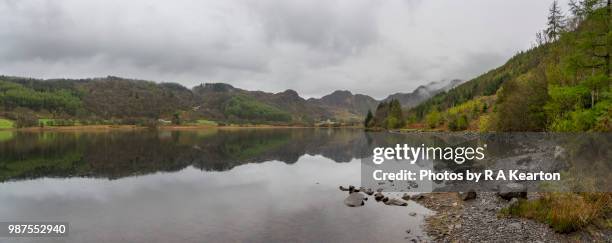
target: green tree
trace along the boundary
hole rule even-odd
[[[364,123],[364,127],[370,127],[372,125],[371,122],[373,118],[373,114],[372,114],[371,110],[368,109],[368,110]]]
[[[394,99],[388,102],[380,102],[373,116],[367,123],[368,127],[376,127],[390,129],[395,129],[403,127],[405,123],[402,110],[401,105],[398,100]]]
[[[386,120],[388,116],[389,112],[389,103],[384,101],[379,103],[373,117],[371,127],[377,127],[382,128],[386,127]]]
[[[433,110],[427,114],[425,119],[427,124],[429,128],[436,128],[440,123],[442,119],[442,117],[440,113],[435,109]]]
[[[609,98],[606,94],[610,89],[610,54],[612,47],[612,33],[610,29],[610,1],[595,0],[570,1],[570,10],[577,25],[574,32],[569,32],[563,35],[560,43],[563,49],[560,65],[556,67],[561,74],[565,73],[569,78],[562,75],[548,75],[549,91],[549,98],[545,107],[548,123],[548,129],[555,131],[581,131],[594,129],[605,130],[609,114],[604,107],[608,106]]]
[[[389,112],[387,126],[385,127],[393,129],[402,127],[406,124],[405,123],[401,106],[400,102],[396,99],[392,99],[390,103],[389,104]]]
[[[177,111],[173,115],[172,123],[175,125],[180,125],[181,123],[181,113]]]
[[[512,80],[505,83],[498,94],[498,110],[496,118],[496,131],[541,131],[545,129],[546,125],[546,118],[543,106],[545,105],[548,97],[547,92],[547,84],[545,78],[542,77],[542,74],[538,75],[529,73],[522,76],[516,80]]]

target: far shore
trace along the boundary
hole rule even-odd
[[[0,129],[0,131],[26,131],[30,132],[45,131],[94,131],[117,130],[140,130],[153,129],[146,126],[130,125],[76,125],[74,126],[56,126],[34,127],[14,128]],[[323,127],[321,126],[299,126],[277,125],[234,125],[226,126],[204,125],[168,125],[166,126],[159,126],[154,129],[161,130],[189,130],[212,129],[293,129],[316,128],[363,128],[358,126]]]
[[[444,128],[424,129],[422,128],[408,127],[397,129],[371,128],[366,128],[362,126],[328,126],[280,125],[259,124],[257,125],[245,125],[233,124],[224,126],[214,125],[161,125],[154,128],[140,125],[84,125],[62,126],[54,126],[14,128],[0,128],[0,131],[27,131],[31,132],[44,131],[96,131],[119,130],[144,130],[148,129],[167,130],[190,130],[213,129],[287,129],[295,129],[316,128],[327,129],[332,128],[355,129],[365,129],[365,131],[376,132],[404,133],[421,132],[452,132]],[[479,132],[475,129],[466,129],[466,130],[456,132]]]

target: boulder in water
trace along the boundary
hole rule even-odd
[[[339,186],[339,189],[342,191],[348,191],[349,193],[358,192],[361,190],[355,188],[355,186],[351,185],[350,184],[348,188],[341,186]]]
[[[397,206],[407,206],[407,202],[403,201],[399,199],[393,198],[384,197],[382,200],[386,205]]]
[[[345,205],[349,206],[350,207],[359,207],[364,205],[365,196],[361,193],[357,192],[352,192],[354,193],[350,193],[348,197],[344,200]]]
[[[374,194],[374,197],[376,201],[380,201],[384,198],[386,197],[380,192],[378,192]]]

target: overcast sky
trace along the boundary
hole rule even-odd
[[[338,89],[367,94],[380,99],[394,92],[410,92],[419,85],[433,81],[456,78],[469,79],[500,65],[517,52],[529,48],[537,31],[544,28],[548,8],[553,0],[381,0],[217,0],[213,1],[189,0],[0,0],[0,74],[44,78],[74,78],[114,76],[152,80],[177,82],[189,87],[206,82],[225,82],[244,89],[277,92],[292,88],[305,97],[318,97]]]

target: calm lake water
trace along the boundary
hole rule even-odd
[[[339,185],[360,185],[360,159],[368,154],[368,135],[359,129],[210,129],[194,131],[35,132],[0,132],[0,221],[61,221],[70,223],[70,236],[63,238],[0,238],[0,242],[235,242],[275,242],[284,241],[316,242],[379,241],[404,242],[422,235],[421,226],[424,218],[430,211],[411,201],[407,207],[387,206],[371,199],[362,207],[348,208],[342,203],[347,194],[337,189]],[[416,217],[409,216],[410,211],[418,213]]]

